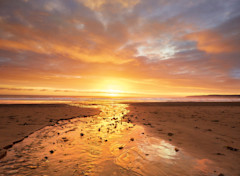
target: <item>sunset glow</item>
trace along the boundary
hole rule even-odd
[[[0,1],[0,94],[29,95],[66,95],[89,96],[108,96],[112,97],[125,96],[135,97],[164,96],[179,96],[209,94],[239,94],[240,86],[240,40],[239,36],[240,22],[240,3],[234,0],[224,1],[192,1],[188,0],[178,1],[165,1],[155,0],[151,1],[135,0],[130,1],[126,0],[99,0],[95,1],[85,0],[71,0],[67,1],[43,0],[35,1],[25,0],[17,1]]]

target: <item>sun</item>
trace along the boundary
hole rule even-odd
[[[112,97],[120,96],[119,95],[121,92],[122,94],[122,91],[113,89],[110,89],[106,90],[106,95]]]

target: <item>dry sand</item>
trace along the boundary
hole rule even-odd
[[[74,106],[71,106],[63,104],[26,104],[28,105],[22,104],[18,104],[14,105],[0,105],[0,150],[3,155],[6,152],[2,148],[8,148],[14,143],[19,140],[21,140],[25,137],[43,127],[49,125],[55,124],[58,120],[63,119],[68,119],[76,117],[81,117],[95,115],[99,113],[99,109],[87,108],[82,108]]]
[[[132,123],[144,126],[148,133],[147,136],[156,136],[166,140],[175,145],[180,150],[184,150],[186,151],[195,157],[201,159],[208,159],[216,163],[221,168],[223,168],[233,175],[240,175],[240,103],[198,103],[132,103],[129,108],[130,112],[127,116],[129,117]]]

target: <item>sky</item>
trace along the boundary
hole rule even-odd
[[[179,96],[215,94],[240,94],[240,0],[125,0],[19,0],[15,1],[5,0],[0,0],[0,94],[37,95],[68,95],[91,96],[103,95],[116,96]]]

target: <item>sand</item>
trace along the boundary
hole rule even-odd
[[[1,144],[4,146],[32,132],[35,132],[27,138],[9,148],[6,156],[0,160],[0,172],[6,174],[35,175],[129,175],[174,175],[178,176],[187,175],[201,176],[205,175],[220,176],[227,175],[236,176],[240,176],[240,150],[240,103],[126,103],[128,104],[93,105],[100,110],[92,109],[82,109],[66,105],[2,105],[0,109],[1,119],[1,134],[6,134],[7,137],[4,136]],[[26,133],[18,138],[21,132]],[[49,127],[41,128],[47,125],[54,125]],[[88,117],[82,118],[86,113]],[[67,118],[71,120],[58,120]]]
[[[99,113],[99,109],[89,108],[82,108],[74,106],[71,106],[63,104],[27,104],[29,105],[21,104],[14,105],[0,105],[0,149],[8,148],[15,142],[21,140],[25,137],[41,128],[46,126],[55,124],[58,120],[63,119],[67,119],[77,117],[81,117],[94,115]]]
[[[231,175],[240,175],[240,120],[240,103],[222,103],[217,103],[132,103],[129,108],[130,112],[128,115],[132,123],[144,126],[147,131],[147,136],[156,136],[166,140],[177,147],[180,150],[186,151],[195,157],[201,159],[208,159],[216,163],[220,168],[224,168]]]

